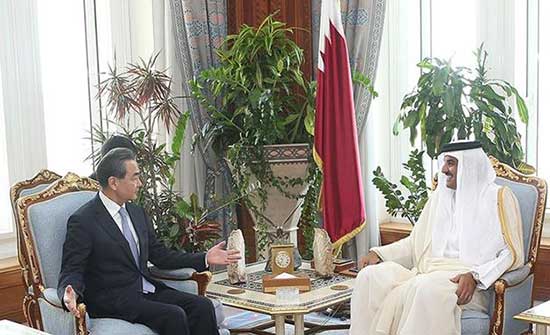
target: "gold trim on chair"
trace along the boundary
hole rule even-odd
[[[29,316],[28,323],[34,328],[42,329],[42,325],[36,323],[37,317],[41,314],[37,311],[34,317],[35,312],[31,311],[32,306],[38,306],[37,300],[39,295],[44,289],[44,284],[42,276],[32,233],[29,223],[28,210],[31,205],[43,202],[69,192],[82,191],[99,191],[99,185],[96,181],[89,178],[81,177],[73,173],[69,173],[62,178],[56,180],[44,190],[36,194],[26,196],[21,198],[16,201],[16,210],[17,216],[16,220],[19,224],[19,230],[22,239],[21,246],[24,251],[23,255],[27,258],[25,261],[28,267],[28,282],[32,289],[34,294],[32,303],[25,298],[24,305],[25,317]],[[79,328],[77,334],[82,335],[87,334],[86,325],[81,323],[85,322],[85,317],[76,320]]]
[[[30,179],[16,183],[10,189],[10,199],[16,227],[16,231],[18,252],[17,254],[23,280],[26,290],[23,300],[23,311],[25,318],[29,325],[36,329],[43,330],[40,314],[38,309],[37,296],[30,293],[28,289],[32,286],[32,281],[30,277],[30,271],[27,252],[23,241],[19,219],[17,212],[17,203],[23,190],[31,189],[40,185],[49,184],[61,178],[57,173],[43,169]]]
[[[197,282],[198,290],[198,295],[203,296],[205,296],[207,287],[210,282],[212,278],[212,273],[208,271],[204,271],[206,272],[194,272],[191,277],[191,279]]]

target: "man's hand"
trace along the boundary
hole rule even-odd
[[[361,269],[365,267],[366,266],[373,265],[378,263],[382,261],[381,260],[379,256],[374,252],[373,251],[369,251],[369,253],[365,256],[361,257],[361,259],[359,261],[359,269]]]
[[[476,288],[477,284],[471,272],[467,272],[469,273],[460,274],[450,279],[453,283],[457,283],[458,285],[457,289],[455,293],[458,297],[457,304],[460,305],[464,305],[470,302],[472,298]]]
[[[81,316],[77,307],[77,295],[71,285],[68,285],[65,290],[64,297],[63,296],[64,303],[67,308],[74,316],[79,317]]]
[[[241,259],[240,251],[236,250],[224,250],[225,242],[223,241],[213,247],[208,251],[206,256],[208,265],[224,265],[231,264],[235,263]]]

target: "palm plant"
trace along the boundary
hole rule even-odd
[[[131,64],[122,72],[115,67],[110,67],[106,79],[100,83],[98,98],[102,97],[106,103],[109,112],[114,116],[116,121],[109,121],[116,125],[124,135],[131,139],[136,148],[137,161],[141,168],[141,175],[143,186],[140,190],[137,201],[145,209],[152,221],[158,236],[169,247],[194,251],[203,250],[211,245],[215,239],[219,238],[221,229],[218,223],[211,219],[213,211],[218,211],[219,207],[213,210],[203,209],[199,205],[197,196],[193,193],[187,201],[174,189],[176,164],[180,159],[180,150],[183,143],[189,113],[182,113],[175,102],[180,97],[171,95],[171,80],[164,70],[154,69],[158,53],[145,62],[141,60],[136,64]],[[162,126],[168,132],[175,130],[170,152],[165,144],[157,142],[157,126]],[[95,141],[102,143],[111,135],[99,127],[95,127],[92,135]],[[127,127],[127,120],[131,115],[137,118],[139,124],[133,128]],[[99,156],[99,149],[90,157],[97,163]],[[223,204],[224,207],[235,200],[231,199]]]

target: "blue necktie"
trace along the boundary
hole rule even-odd
[[[122,227],[122,231],[124,236],[128,243],[136,264],[140,271],[139,254],[137,244],[131,232],[128,219],[129,215],[125,207],[120,207],[119,213],[121,217]],[[142,279],[142,284],[143,292],[154,293],[155,291],[155,286],[151,283],[142,275],[140,275]]]

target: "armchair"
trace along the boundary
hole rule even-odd
[[[462,316],[462,335],[477,335],[481,334],[500,335],[533,334],[530,325],[513,319],[513,316],[532,306],[532,296],[534,276],[534,269],[541,237],[544,216],[546,204],[547,184],[543,179],[524,175],[491,157],[492,164],[497,174],[497,184],[510,188],[518,200],[523,226],[523,237],[525,252],[525,265],[520,268],[502,275],[487,292],[492,303],[488,315],[480,312],[465,311]]]
[[[43,169],[29,180],[22,181],[15,184],[10,188],[10,200],[15,222],[16,228],[18,255],[18,259],[21,269],[22,278],[26,288],[25,295],[23,299],[23,311],[26,321],[32,327],[38,329],[42,329],[41,319],[37,303],[38,296],[33,294],[30,273],[30,266],[27,260],[29,259],[24,244],[21,227],[17,213],[17,202],[19,198],[35,194],[40,192],[49,186],[53,182],[61,178],[61,176],[51,171]]]
[[[61,265],[62,246],[65,238],[67,220],[74,211],[86,202],[94,197],[99,188],[98,183],[88,178],[82,178],[74,174],[70,173],[54,182],[43,191],[19,198],[16,202],[16,206],[22,242],[22,249],[20,255],[29,266],[29,291],[39,308],[39,315],[28,314],[29,325],[53,334],[65,335],[74,334],[80,335],[97,334],[131,335],[136,334],[153,335],[157,333],[143,325],[130,323],[123,320],[104,318],[90,318],[86,313],[86,306],[81,303],[78,307],[83,317],[76,318],[62,308],[61,302],[57,296],[56,288]],[[153,268],[152,273],[168,285],[176,289],[196,293],[204,294],[207,285],[211,277],[210,272],[198,273],[191,269],[183,269],[167,271]],[[36,322],[37,318],[41,318],[41,322]]]

